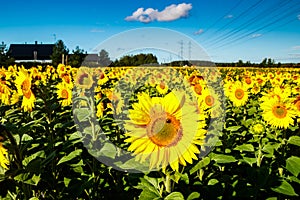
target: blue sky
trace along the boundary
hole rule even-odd
[[[158,31],[155,37],[151,38],[154,47],[158,47],[163,38],[170,44],[169,48],[173,53],[161,53],[159,61],[166,61],[180,57],[195,59],[194,54],[198,53],[199,49],[189,48],[189,42],[192,41],[192,46],[199,44],[213,62],[235,62],[239,60],[255,62],[260,62],[266,57],[274,59],[278,62],[300,62],[300,7],[299,0],[186,0],[181,1],[175,0],[154,1],[150,0],[87,0],[83,1],[55,0],[48,1],[26,0],[1,1],[0,40],[7,44],[18,43],[32,43],[36,41],[46,43],[52,43],[61,38],[70,50],[78,46],[89,52],[93,52],[98,45],[106,41],[113,47],[109,53],[114,57],[118,57],[117,49],[125,48],[131,42],[136,41],[134,37],[128,38],[124,31],[128,33],[137,28],[151,28],[150,34],[155,35],[155,29],[163,28],[170,31]],[[122,43],[113,41],[116,36],[125,36]],[[186,35],[183,39],[177,38],[178,34]]]

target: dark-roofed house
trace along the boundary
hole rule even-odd
[[[15,59],[15,62],[51,62],[51,60],[50,56],[52,55],[53,51],[54,44],[38,44],[36,40],[35,44],[11,44],[8,51],[9,55]]]

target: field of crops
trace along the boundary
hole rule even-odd
[[[298,199],[300,192],[300,69],[292,68],[227,68],[183,67],[156,67],[74,68],[60,64],[57,68],[50,66],[40,66],[27,69],[21,66],[12,66],[0,69],[0,199],[185,199]]]

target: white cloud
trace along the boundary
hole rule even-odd
[[[293,58],[300,58],[300,53],[290,53],[289,56]]]
[[[298,20],[300,20],[300,14],[297,16]]]
[[[145,23],[149,23],[156,20],[156,21],[163,22],[173,21],[183,17],[187,17],[189,13],[189,12],[192,8],[192,4],[180,3],[182,4],[175,5],[177,4],[173,4],[164,8],[164,10],[160,11],[156,9],[150,8],[148,8],[144,10],[144,8],[139,8],[134,12],[133,12],[131,16],[128,16],[124,19],[127,21],[139,21]]]
[[[97,33],[104,32],[104,30],[100,29],[93,29],[91,30],[90,31],[90,32]]]
[[[194,32],[195,35],[199,35],[203,33],[205,31],[202,29],[197,30],[199,31]]]
[[[294,46],[293,45],[292,50],[297,51],[295,50],[300,50],[300,46]]]
[[[253,34],[252,33],[251,38],[256,38],[262,36],[262,34]]]
[[[224,18],[227,19],[233,18],[234,16],[230,14],[230,15],[225,16]]]

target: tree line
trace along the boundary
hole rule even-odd
[[[152,65],[159,65],[158,60],[156,56],[150,53],[146,54],[141,53],[136,55],[125,55],[122,57],[113,61],[110,59],[109,54],[106,50],[102,49],[97,55],[97,59],[93,65],[98,66],[129,66]],[[61,63],[69,65],[73,67],[80,67],[86,59],[87,53],[84,49],[81,49],[78,45],[74,50],[70,51],[67,47],[62,40],[58,40],[54,45],[52,54],[50,57],[52,62],[51,64],[55,67]],[[261,63],[252,63],[249,61],[245,62],[241,60],[237,62],[227,63],[215,63],[216,66],[221,67],[259,67],[263,68],[276,67],[300,67],[300,63],[275,63],[275,60],[270,58],[264,58]],[[15,60],[10,56],[5,44],[2,41],[2,45],[0,45],[0,66],[7,66],[15,64]],[[189,65],[187,66],[195,65],[195,62],[185,61],[173,61],[169,63],[160,64],[166,66],[182,66]],[[28,67],[36,66],[38,63],[33,62],[30,63],[20,63]],[[202,63],[207,61],[196,61],[196,63]]]

